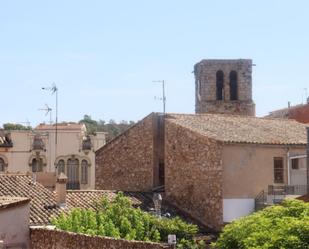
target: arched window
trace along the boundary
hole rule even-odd
[[[80,184],[79,177],[79,161],[78,159],[70,158],[72,159],[68,159],[67,164],[67,173],[68,181],[67,185],[68,189],[79,189],[79,182]]]
[[[235,71],[231,71],[230,74],[230,100],[238,100],[238,85],[237,72]]]
[[[199,79],[197,79],[197,90],[199,102],[201,99],[202,92],[201,87],[201,80]]]
[[[38,161],[35,157],[32,161],[31,165],[32,169],[32,172],[42,172],[43,170],[43,161],[41,157]]]
[[[66,174],[65,173],[65,164],[64,160],[59,160],[57,166],[58,175],[60,175],[62,173]]]
[[[217,70],[216,77],[216,99],[219,100],[223,100],[223,95],[224,95],[223,91],[224,87],[224,75],[223,71],[219,70],[218,72]]]
[[[5,162],[3,158],[0,158],[0,172],[4,172],[5,170]]]
[[[89,164],[88,164],[87,160],[82,160],[81,165],[81,183],[84,184],[88,184],[88,168]]]

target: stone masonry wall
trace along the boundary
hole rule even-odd
[[[31,243],[32,249],[91,249],[97,248],[104,249],[161,249],[165,248],[168,249],[172,249],[172,247],[168,245],[164,244],[154,243],[135,241],[130,241],[119,239],[115,239],[107,237],[91,236],[81,234],[77,234],[63,231],[55,230],[51,230],[44,228],[32,228],[30,231]]]
[[[165,189],[166,197],[169,201],[194,217],[207,226],[219,230],[223,222],[222,177],[223,177],[222,160],[222,144],[216,141],[209,139],[190,130],[174,124],[166,119],[165,150],[166,159],[165,164]]]
[[[153,169],[154,165],[153,152],[153,121],[154,115],[151,114],[116,138],[108,143],[96,152],[96,177],[95,185],[96,189],[104,189],[128,191],[148,191],[152,189],[153,185]]]
[[[255,106],[252,100],[252,60],[242,59],[238,60],[203,60],[195,65],[194,69],[196,85],[196,113],[223,113],[255,116]],[[238,100],[230,100],[230,84],[229,76],[231,71],[237,71],[238,91]],[[222,70],[224,74],[223,100],[216,100],[216,72]]]

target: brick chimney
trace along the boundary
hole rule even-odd
[[[66,190],[67,192],[66,186],[68,178],[67,177],[64,173],[61,173],[58,177],[56,183],[56,199],[57,205],[61,207],[65,206],[66,200]]]

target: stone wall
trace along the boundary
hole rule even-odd
[[[238,60],[203,60],[195,65],[194,69],[196,84],[196,113],[224,113],[255,116],[255,106],[252,100],[252,60],[242,59]],[[237,71],[238,91],[238,100],[230,100],[230,84],[229,76],[231,71]],[[223,71],[224,77],[223,100],[216,100],[216,74],[219,70]]]
[[[153,131],[153,121],[155,114],[151,114],[113,140],[108,143],[96,152],[96,183],[95,185],[96,189],[104,189],[128,191],[150,191],[153,186],[153,169],[154,165],[153,140],[154,136]]]
[[[130,241],[119,239],[115,239],[107,237],[91,236],[80,234],[78,234],[62,231],[46,229],[47,228],[32,228],[30,231],[31,243],[32,249],[91,249],[95,248],[106,249],[161,249],[163,248],[172,249],[172,247],[168,245],[164,244],[154,243],[135,241]]]
[[[190,130],[174,124],[166,119],[165,150],[165,154],[166,158],[165,163],[165,191],[167,199],[172,203],[188,213],[206,225],[215,229],[220,229],[223,221],[222,178],[223,171],[221,158],[222,156],[222,144],[216,141],[209,139]]]

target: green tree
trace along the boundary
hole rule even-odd
[[[247,249],[251,248],[260,249],[309,249],[309,203],[305,203],[301,201],[293,200],[286,200],[280,205],[272,206],[231,223],[224,228],[217,242],[213,244],[213,248],[228,249]]]
[[[7,123],[3,124],[3,129],[6,130],[32,130],[32,127],[30,126],[26,126],[19,124],[10,123]]]
[[[106,198],[104,198],[96,204],[97,211],[90,210],[74,209],[69,214],[61,214],[51,222],[58,228],[63,230],[94,235],[102,235],[117,238],[123,238],[129,240],[135,240],[159,242],[162,241],[167,242],[167,234],[176,234],[179,242],[178,248],[195,249],[202,248],[199,243],[196,243],[193,239],[198,230],[196,225],[186,223],[178,217],[169,219],[165,218],[160,219],[138,208],[134,208],[130,200],[121,193],[118,193],[114,199],[110,201]]]
[[[87,128],[87,132],[90,134],[95,134],[98,130],[98,125],[97,121],[93,120],[90,115],[86,115],[88,114],[84,115],[83,119],[78,122],[81,124],[85,124],[86,128]]]
[[[81,124],[85,124],[87,129],[88,134],[94,134],[97,132],[107,132],[107,139],[108,141],[114,138],[123,132],[130,127],[136,123],[133,121],[129,121],[122,120],[121,122],[117,123],[115,120],[111,119],[107,122],[101,119],[97,121],[92,119],[90,115],[85,114],[83,118],[78,122]]]

